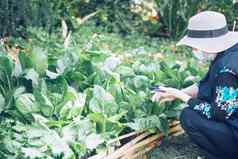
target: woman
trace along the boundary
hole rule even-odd
[[[238,158],[238,32],[228,32],[226,20],[223,14],[211,11],[204,11],[192,17],[189,21],[187,35],[179,41],[178,45],[186,45],[193,48],[193,54],[201,60],[210,61],[209,70],[203,79],[196,84],[182,90],[166,87],[160,87],[161,92],[157,92],[153,95],[152,100],[162,102],[171,101],[175,99],[180,99],[188,105],[181,113],[180,118],[182,126],[192,140],[194,142],[207,152],[211,158],[234,159]]]

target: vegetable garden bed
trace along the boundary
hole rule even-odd
[[[0,144],[5,146],[0,147],[0,158],[45,158],[50,159],[56,158],[65,159],[88,158],[98,154],[106,153],[108,159],[130,156],[132,158],[147,152],[160,142],[162,135],[166,136],[177,131],[168,128],[170,121],[175,121],[183,105],[178,101],[162,104],[151,102],[151,87],[158,84],[179,88],[183,88],[197,81],[204,71],[197,66],[197,62],[189,55],[190,51],[175,47],[173,44],[146,37],[130,36],[125,39],[117,35],[98,32],[96,28],[82,27],[80,32],[72,34],[70,40],[63,39],[59,33],[50,35],[41,30],[30,29],[29,34],[29,40],[17,39],[5,39],[0,48],[0,111],[1,115],[0,122]],[[130,139],[119,139],[126,136]]]

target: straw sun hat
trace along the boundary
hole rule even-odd
[[[238,43],[238,32],[233,32],[228,30],[226,19],[224,15],[220,13],[212,11],[205,11],[197,14],[189,19],[189,21],[187,29],[187,35],[180,40],[177,44],[178,45],[186,45],[206,52],[211,53],[218,53],[223,51],[231,47],[237,43]]]

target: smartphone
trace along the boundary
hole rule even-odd
[[[159,92],[166,92],[164,91],[159,88],[161,86],[157,85],[154,85],[156,86],[152,86],[151,89],[152,91]]]

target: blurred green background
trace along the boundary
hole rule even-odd
[[[80,19],[81,18],[94,12],[98,13],[91,19],[94,21],[94,25],[99,26],[103,26],[104,29],[109,32],[116,32],[125,35],[137,32],[146,34],[152,36],[156,36],[167,37],[175,39],[180,37],[184,34],[188,18],[200,11],[209,10],[219,11],[225,14],[228,19],[230,29],[232,29],[237,16],[237,3],[233,0],[19,0],[0,0],[0,37],[12,35],[17,36],[26,36],[26,27],[30,26],[43,27],[50,33],[55,32],[60,24],[62,19],[66,20],[67,24],[70,26],[70,30],[77,30]]]

